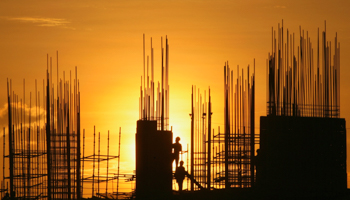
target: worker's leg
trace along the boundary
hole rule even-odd
[[[179,159],[179,157],[177,157],[175,158],[176,166],[177,167],[178,167]]]
[[[179,181],[178,183],[179,187],[179,191],[181,192],[183,187],[183,181]]]

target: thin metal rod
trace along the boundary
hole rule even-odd
[[[120,155],[121,139],[121,126],[119,129],[119,138],[118,153],[118,167],[117,176],[118,174],[117,183],[117,199],[119,199],[119,181],[120,175],[119,177],[120,173],[120,170],[119,172],[120,168]]]
[[[106,177],[106,188],[105,192],[107,197],[108,193],[108,183],[109,175],[108,177],[109,173],[108,175],[109,169],[109,158],[108,160],[109,156],[109,131],[108,129],[107,144],[107,162]]]

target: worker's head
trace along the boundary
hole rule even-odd
[[[185,161],[180,161],[180,166],[183,166],[184,162]]]
[[[176,137],[176,142],[179,142],[180,141],[180,137]]]

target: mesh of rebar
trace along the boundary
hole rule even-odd
[[[331,41],[327,41],[326,36],[326,26],[321,39],[318,33],[316,55],[314,57],[314,46],[307,32],[305,37],[305,31],[300,29],[300,38],[296,41],[294,35],[289,33],[288,28],[286,36],[284,36],[283,20],[282,26],[278,25],[277,33],[272,28],[272,52],[268,54],[267,65],[267,115],[286,116],[313,117],[340,118],[340,45],[335,35],[334,47],[332,51]],[[295,49],[295,41],[300,44]]]
[[[29,104],[25,102],[25,81],[23,84],[23,100],[18,97],[12,90],[11,82],[8,88],[9,132],[9,141],[7,158],[9,158],[9,188],[11,197],[27,199],[35,198],[38,199],[77,199],[80,195],[80,114],[80,99],[79,84],[77,78],[77,68],[75,71],[75,79],[70,75],[69,81],[64,78],[58,80],[58,60],[57,63],[57,84],[54,86],[52,75],[52,58],[47,57],[47,80],[43,82],[43,91],[41,96],[37,89],[37,82],[35,82],[35,102],[32,107],[32,96],[31,92]]]

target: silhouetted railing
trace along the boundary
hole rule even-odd
[[[278,108],[276,104],[276,103],[267,102],[267,113],[273,113],[269,115],[286,116],[307,117],[313,117],[334,118],[339,118],[340,116],[340,106],[334,106],[314,105],[310,104],[308,105],[284,104],[280,103]]]

